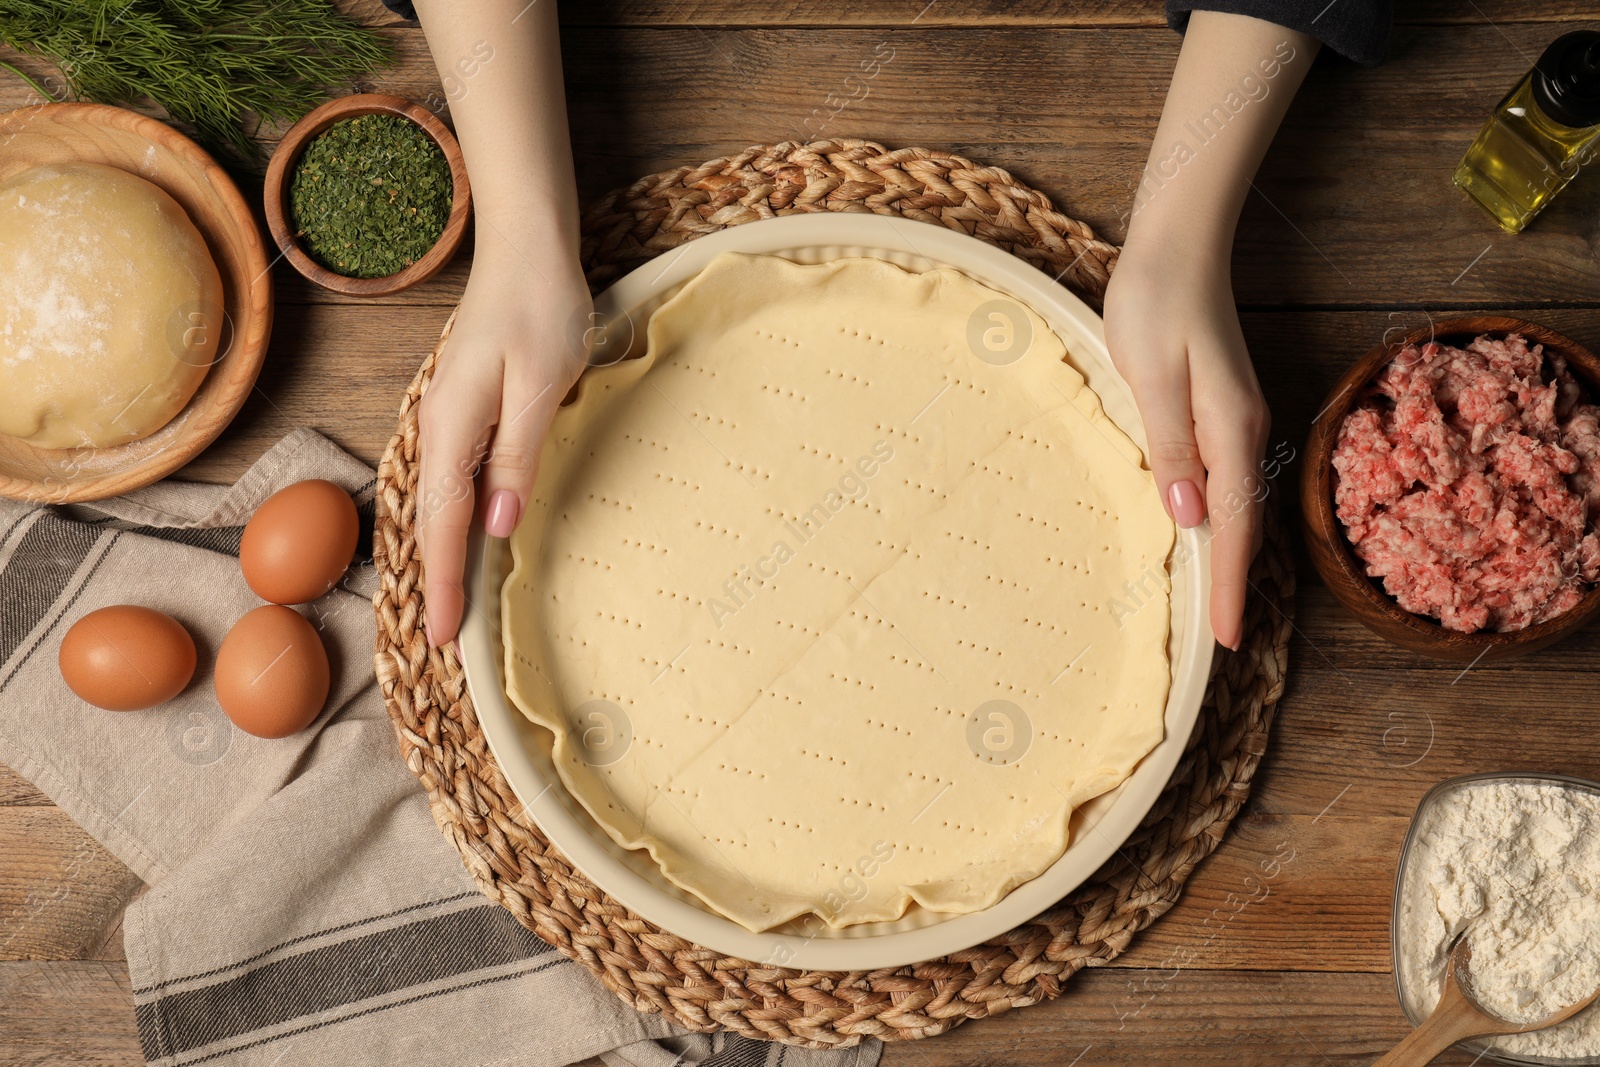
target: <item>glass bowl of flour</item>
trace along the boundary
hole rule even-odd
[[[1439,999],[1449,947],[1459,933],[1472,941],[1471,988],[1483,1008],[1515,1022],[1533,1021],[1581,999],[1600,984],[1600,783],[1554,774],[1477,774],[1445,780],[1421,800],[1406,840],[1397,877],[1392,925],[1394,968],[1401,1007],[1414,1026],[1428,1017]],[[1464,1042],[1463,1047],[1487,1060],[1513,1064],[1561,1065],[1600,1064],[1600,1004],[1556,1026],[1524,1034]]]

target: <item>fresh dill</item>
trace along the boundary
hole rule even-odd
[[[71,98],[113,104],[156,103],[177,123],[189,127],[209,150],[245,163],[259,163],[263,151],[251,136],[260,125],[294,121],[328,97],[328,89],[346,85],[392,61],[392,48],[384,39],[335,9],[327,0],[0,0],[0,41],[21,53],[47,60],[59,70]],[[25,78],[36,90],[43,88],[11,64],[0,64]]]

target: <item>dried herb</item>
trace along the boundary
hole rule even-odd
[[[424,255],[441,236],[451,209],[453,189],[449,163],[437,145],[415,124],[396,115],[367,115],[338,122],[308,144],[294,170],[290,188],[291,221],[311,257],[327,268],[347,277],[376,278],[397,273]]]
[[[392,61],[389,43],[336,10],[327,0],[0,0],[0,42],[57,66],[72,98],[115,104],[157,103],[175,121],[191,128],[208,150],[252,164],[263,154],[251,135],[260,123],[292,122],[328,96],[327,88],[344,86]],[[40,85],[10,64],[0,64],[21,76],[48,98]]]

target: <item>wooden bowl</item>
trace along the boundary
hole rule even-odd
[[[395,96],[380,94],[356,94],[332,100],[309,113],[287,132],[270,160],[264,187],[264,206],[269,228],[280,252],[305,277],[330,291],[357,296],[378,296],[401,292],[433,277],[448,263],[460,246],[470,214],[471,194],[464,158],[453,134],[434,114],[422,106]],[[449,163],[452,179],[452,205],[444,229],[430,251],[398,274],[368,279],[340,275],[316,262],[301,244],[291,221],[289,194],[293,171],[309,142],[339,121],[374,114],[393,114],[414,122],[440,149]]]
[[[76,162],[106,164],[140,176],[163,189],[181,205],[204,238],[222,278],[225,322],[217,359],[187,405],[168,423],[144,439],[102,448],[43,449],[0,434],[0,495],[30,501],[65,503],[100,499],[147,485],[177,470],[213,441],[238,412],[254,386],[267,349],[273,310],[273,289],[264,242],[248,206],[228,174],[193,141],[162,122],[125,109],[89,103],[59,103],[23,108],[0,117],[0,182],[39,165]]]
[[[1310,557],[1332,594],[1369,629],[1403,648],[1441,659],[1471,663],[1507,660],[1545,647],[1580,628],[1600,611],[1600,584],[1589,591],[1577,605],[1558,616],[1517,631],[1462,633],[1446,629],[1432,618],[1407,612],[1371,578],[1355,555],[1334,510],[1334,474],[1331,459],[1344,418],[1374,378],[1404,346],[1434,340],[1459,346],[1484,333],[1500,337],[1514,332],[1563,356],[1574,376],[1585,386],[1591,398],[1600,399],[1600,360],[1576,342],[1544,326],[1510,317],[1480,316],[1447,319],[1377,345],[1344,374],[1311,428],[1302,474],[1301,501]]]

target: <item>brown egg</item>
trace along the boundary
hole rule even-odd
[[[139,606],[123,605],[100,608],[83,616],[64,634],[57,660],[64,681],[73,692],[92,705],[112,711],[133,711],[152,707],[178,696],[191,679],[196,665],[196,649],[192,637],[177,621],[159,611]]]
[[[359,536],[357,511],[351,498],[340,486],[325,480],[307,480],[285,487],[264,501],[244,528],[240,548],[240,564],[247,583],[258,596],[273,604],[297,604],[314,600],[329,591],[339,580],[351,562]]]
[[[231,721],[243,731],[262,738],[284,738],[308,726],[323,708],[329,692],[330,672],[325,649],[313,625],[290,607],[267,605],[248,612],[229,631],[218,652],[213,679],[218,702]]]

